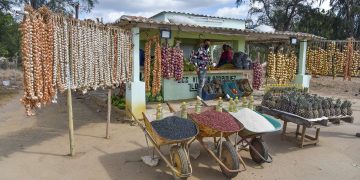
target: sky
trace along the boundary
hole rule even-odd
[[[236,8],[235,0],[98,0],[98,2],[93,10],[89,13],[81,12],[80,17],[82,19],[88,19],[103,18],[103,22],[113,22],[120,18],[123,15],[131,15],[149,17],[158,13],[162,11],[175,11],[193,13],[209,15],[216,16],[238,18],[242,19],[246,19],[248,15],[248,11],[250,8],[248,1],[242,5]],[[328,0],[320,7],[325,9],[329,9]]]

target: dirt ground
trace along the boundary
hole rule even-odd
[[[137,127],[118,121],[113,122],[110,129],[111,139],[104,139],[106,118],[105,112],[98,112],[84,103],[84,100],[80,98],[73,101],[75,126],[76,156],[72,157],[67,156],[69,149],[69,142],[67,126],[66,98],[60,96],[58,104],[54,104],[39,110],[37,116],[25,117],[24,109],[19,102],[22,94],[18,94],[7,100],[0,100],[4,103],[0,107],[0,179],[34,179],[38,180],[45,179],[132,179],[140,180],[159,179],[172,179],[171,173],[162,160],[158,167],[149,167],[141,162],[140,157],[147,154],[146,142],[142,131]],[[301,149],[296,146],[293,141],[280,139],[280,132],[265,135],[264,139],[268,146],[274,160],[271,164],[264,164],[260,166],[253,163],[248,152],[242,150],[241,155],[247,165],[247,171],[240,173],[235,179],[252,179],[287,180],[291,179],[300,180],[340,179],[345,180],[360,180],[360,139],[354,136],[356,132],[360,132],[360,97],[354,95],[359,93],[360,79],[355,79],[351,82],[344,82],[339,78],[334,81],[330,78],[315,78],[311,84],[311,92],[323,95],[346,98],[352,101],[354,112],[355,122],[351,124],[343,122],[339,125],[332,125],[321,128],[320,137],[320,143],[316,146],[311,145]],[[197,143],[190,150],[202,150],[199,159],[191,160],[193,168],[193,176],[188,179],[225,179],[215,162]],[[295,126],[291,125],[289,129],[295,131]],[[164,152],[168,152],[168,147],[163,147]],[[314,134],[314,129],[309,131]]]

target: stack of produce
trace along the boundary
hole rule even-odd
[[[351,80],[352,75],[354,77],[359,75],[358,67],[360,67],[360,44],[353,39],[349,38],[346,42],[344,41],[318,42],[314,42],[308,47],[307,52],[307,61],[306,68],[309,73],[313,75],[332,76],[335,78],[338,74],[342,74],[344,76],[344,80]]]
[[[162,49],[160,45],[160,40],[158,36],[154,36],[149,38],[145,44],[145,52],[144,73],[144,78],[146,90],[147,92],[151,92],[153,97],[160,93],[161,89],[161,82],[163,74],[162,71],[163,67],[162,66],[163,59],[162,61]],[[155,46],[154,55],[154,60],[152,65],[151,63],[151,49],[153,45]],[[151,80],[151,70],[152,72],[152,83]],[[166,57],[165,61],[169,60]],[[167,52],[167,50],[164,51]]]
[[[172,70],[173,68],[172,57],[171,48],[167,45],[169,44],[165,43],[162,48],[162,57],[161,55],[162,63],[162,74],[163,78],[169,79],[173,77],[173,75],[174,75]]]
[[[241,130],[240,126],[237,122],[237,121],[233,116],[228,113],[224,112],[219,112],[214,109],[212,110],[208,110],[203,112],[199,114],[194,113],[189,115],[192,119],[198,123],[202,124],[215,130],[221,131],[224,132],[236,132]]]
[[[339,98],[335,101],[331,98],[326,98],[315,95],[310,95],[310,94],[297,91],[288,91],[279,96],[274,96],[272,91],[268,91],[264,96],[261,105],[269,108],[287,112],[309,119],[325,117],[350,116],[352,115],[351,102],[346,100],[342,102]]]
[[[276,56],[273,50],[273,48],[272,48],[269,53],[268,55],[267,66],[267,76],[270,80],[271,79],[275,80],[276,68]]]
[[[261,86],[262,74],[262,67],[259,61],[256,61],[253,65],[253,80],[252,85],[253,89],[258,90],[259,90]]]
[[[196,126],[191,120],[183,119],[179,117],[175,116],[170,116],[172,117],[167,117],[163,119],[150,122],[152,126],[159,135],[164,138],[172,140],[179,140],[189,138],[194,136],[197,135],[198,131]]]
[[[177,41],[175,47],[172,48],[172,60],[173,64],[174,76],[175,80],[179,81],[180,80],[183,78],[184,65],[183,62],[183,51],[180,47],[180,41]]]
[[[180,41],[177,41],[176,45],[172,48],[168,47],[168,45],[164,44],[162,48],[162,66],[163,78],[170,79],[170,78],[174,78],[178,81],[182,79],[183,75],[184,68],[183,57],[183,51],[180,47]]]
[[[285,52],[283,48],[279,49],[275,54],[273,50],[270,50],[267,61],[268,65],[267,66],[267,78],[271,79],[276,80],[278,84],[284,84],[287,82],[293,81],[295,77],[297,64],[297,59],[296,55],[294,51]]]
[[[132,49],[132,36],[130,31],[103,25],[89,20],[85,21],[76,20],[70,17],[56,14],[44,7],[34,10],[29,6],[26,6],[24,18],[21,24],[21,49],[24,72],[24,96],[21,101],[24,105],[28,115],[33,115],[32,110],[36,107],[40,107],[45,104],[52,102],[56,102],[57,91],[63,91],[67,89],[79,90],[85,92],[90,89],[96,89],[99,87],[112,87],[118,84],[127,82],[131,79]]]

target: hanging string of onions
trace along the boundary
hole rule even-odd
[[[183,61],[183,51],[180,47],[180,41],[177,41],[175,47],[172,48],[171,52],[172,56],[171,60],[173,63],[173,68],[174,76],[175,80],[180,81],[183,77],[183,72],[184,68]]]
[[[345,80],[351,80],[351,77],[358,76],[359,74],[358,68],[360,67],[360,49],[359,42],[355,42],[355,40],[350,38],[346,42],[344,41],[340,42],[336,41],[324,42],[312,42],[308,48],[307,61],[307,71],[313,75],[332,76],[334,79],[338,74],[342,74]]]
[[[275,80],[279,84],[285,84],[286,82],[290,82],[294,80],[295,78],[297,66],[297,57],[295,53],[295,51],[289,49],[285,52],[284,48],[280,48],[275,54],[274,49],[275,48],[270,48],[270,50],[267,59],[267,78],[270,79]]]
[[[32,109],[52,102],[56,102],[57,91],[62,92],[67,89],[80,90],[84,93],[92,89],[117,86],[127,82],[131,79],[132,69],[132,35],[130,31],[104,25],[90,20],[82,21],[61,15],[53,14],[51,11],[44,7],[34,10],[29,6],[25,6],[25,15],[21,27],[22,38],[21,39],[21,51],[23,59],[24,77],[24,95],[21,100],[25,107],[27,115],[33,115]]]
[[[180,41],[177,41],[175,46],[171,48],[172,47],[169,47],[167,43],[164,43],[161,51],[162,67],[162,77],[168,79],[173,78],[178,81],[182,79],[183,75],[183,51],[180,47]]]

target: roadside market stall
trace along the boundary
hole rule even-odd
[[[292,78],[296,84],[300,84],[304,87],[309,87],[310,76],[305,75],[305,70],[307,41],[322,38],[317,36],[305,33],[285,32],[261,32],[249,29],[245,29],[245,25],[236,26],[233,24],[241,24],[241,20],[231,19],[232,23],[226,27],[227,18],[216,17],[176,12],[163,12],[150,18],[123,15],[114,25],[122,27],[127,29],[131,29],[134,35],[133,41],[134,45],[133,51],[135,65],[133,71],[136,81],[131,83],[131,87],[127,87],[127,98],[129,107],[137,117],[141,117],[141,112],[145,110],[146,99],[142,97],[149,97],[149,94],[144,93],[149,92],[153,99],[164,100],[178,100],[195,98],[198,80],[195,71],[183,71],[182,78],[167,77],[162,74],[157,74],[163,64],[151,65],[146,63],[152,61],[145,59],[152,56],[152,51],[157,51],[154,54],[154,61],[160,62],[162,60],[155,60],[161,56],[155,54],[161,54],[161,45],[172,47],[177,46],[181,48],[183,55],[183,59],[187,59],[190,51],[198,48],[203,39],[208,39],[216,45],[223,42],[232,43],[234,52],[245,52],[245,46],[246,42],[277,41],[288,41],[292,38],[296,38],[300,43],[299,57],[297,63],[298,67],[298,74]],[[254,71],[234,68],[230,69],[210,69],[208,72],[208,80],[231,80],[248,79]],[[140,75],[140,49],[145,49],[144,75]],[[187,18],[192,20],[201,19],[201,23],[184,21],[180,22],[173,19],[178,17]],[[145,45],[156,38],[155,50],[146,50],[150,47]],[[150,85],[151,76],[155,76],[156,82]],[[155,90],[151,89],[151,85],[155,85]],[[150,67],[159,69],[151,71]],[[177,42],[182,42],[178,46]],[[142,80],[146,81],[143,84]]]

